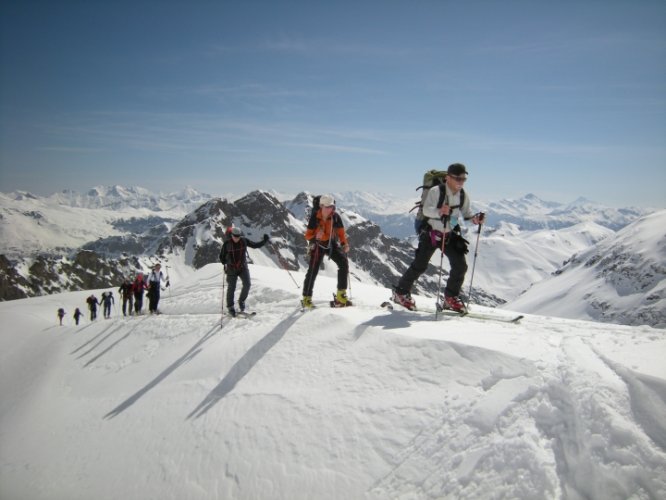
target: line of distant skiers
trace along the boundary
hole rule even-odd
[[[169,280],[162,273],[160,264],[156,264],[146,280],[142,272],[138,273],[134,279],[125,278],[118,291],[122,301],[122,310],[123,316],[142,315],[144,293],[146,290],[149,301],[149,314],[159,314],[158,306],[160,299],[161,283],[165,282],[165,288],[170,286]],[[112,291],[107,291],[102,293],[100,301],[93,293],[85,300],[90,314],[90,322],[95,321],[97,317],[97,310],[100,305],[103,309],[104,319],[110,319],[112,308],[115,304],[115,299]],[[76,307],[73,317],[77,326],[83,313]],[[61,325],[66,312],[62,307],[57,310],[57,316]]]

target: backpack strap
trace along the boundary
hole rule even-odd
[[[444,183],[440,183],[439,186],[439,196],[437,206],[438,209],[441,208],[444,203],[444,201],[446,197],[446,186]]]
[[[440,194],[437,206],[437,208],[441,208],[444,202],[445,195],[445,184],[440,184]],[[454,206],[450,206],[451,209],[460,208],[461,210],[464,205],[465,199],[465,193],[464,189],[461,189],[460,194],[460,203]]]

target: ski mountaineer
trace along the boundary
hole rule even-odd
[[[80,319],[83,315],[80,310],[79,308],[76,308],[73,316],[75,320],[75,322],[77,326],[79,325],[79,321]]]
[[[112,305],[115,304],[115,300],[111,291],[109,291],[102,293],[103,314],[105,319],[110,319],[111,313]]]
[[[219,259],[223,266],[228,286],[226,293],[226,305],[230,316],[235,317],[237,312],[234,306],[236,285],[239,277],[241,280],[242,286],[238,301],[239,312],[245,313],[246,299],[247,299],[251,285],[251,281],[247,258],[247,248],[262,248],[270,239],[268,235],[264,233],[262,241],[258,242],[251,241],[244,237],[242,230],[238,227],[232,227],[230,236],[223,244],[219,255]]]
[[[445,288],[443,302],[438,296],[438,307],[462,313],[466,312],[464,304],[459,296],[468,267],[466,262],[467,242],[460,234],[460,223],[462,219],[469,220],[476,225],[484,222],[484,214],[474,214],[471,210],[469,196],[465,196],[461,206],[461,191],[468,174],[465,165],[458,163],[454,163],[448,167],[444,183],[431,187],[423,204],[423,213],[428,223],[424,224],[419,234],[418,245],[414,260],[400,279],[393,292],[393,301],[409,309],[415,309],[416,305],[411,296],[411,290],[414,283],[425,271],[436,249],[442,249],[450,264],[450,272]],[[438,209],[441,189],[445,189],[443,202]]]
[[[86,300],[88,307],[90,311],[90,318],[91,322],[96,320],[97,314],[97,307],[100,303],[97,297],[93,294],[91,294]]]
[[[143,272],[139,272],[136,277],[132,285],[132,289],[134,296],[135,315],[140,315],[142,310],[143,304],[143,297],[144,291],[148,288],[147,284],[144,280]]]
[[[312,302],[313,287],[322,261],[325,255],[335,262],[338,267],[337,280],[337,293],[332,304],[335,308],[350,305],[346,293],[348,282],[348,260],[346,255],[349,251],[349,245],[341,217],[335,210],[335,201],[331,195],[322,195],[319,199],[319,207],[311,219],[305,234],[305,238],[308,243],[309,265],[304,282],[302,303],[303,309],[312,309],[314,306]]]
[[[149,309],[150,314],[159,314],[158,307],[160,299],[160,290],[161,282],[165,280],[165,287],[169,287],[169,283],[165,278],[161,270],[161,265],[158,263],[154,265],[153,269],[148,278],[148,287]]]
[[[58,316],[60,326],[62,326],[62,322],[64,317],[66,313],[64,309],[63,308],[59,308],[57,312],[57,318]]]
[[[119,287],[118,291],[121,296],[122,300],[122,308],[123,316],[132,315],[133,313],[133,307],[134,297],[132,289],[132,283],[128,278],[124,278],[122,285]]]

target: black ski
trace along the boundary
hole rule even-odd
[[[469,312],[469,311],[461,313],[450,310],[444,310],[436,312],[439,315],[457,317],[466,317],[483,320],[487,320],[508,323],[518,323],[525,316],[519,315],[512,317],[505,317],[493,314]],[[429,314],[435,314],[435,311],[403,308],[404,310],[412,312],[419,312]],[[393,303],[386,301],[381,304],[381,307],[390,310],[394,310]]]

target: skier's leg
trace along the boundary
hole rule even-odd
[[[348,273],[349,269],[348,264],[348,260],[344,254],[340,249],[336,247],[333,250],[331,254],[331,259],[335,262],[338,267],[337,278],[337,290],[346,290],[348,283]]]
[[[445,290],[445,296],[458,297],[460,293],[468,267],[466,261],[465,254],[452,245],[446,245],[445,252],[450,264],[450,271]]]
[[[399,293],[409,293],[415,281],[425,272],[437,246],[433,246],[428,232],[422,232],[419,238],[419,242],[415,254],[415,258],[398,282],[397,289]]]
[[[303,288],[303,296],[310,297],[312,296],[314,284],[318,273],[323,254],[318,244],[315,243],[315,247],[311,251],[309,267],[305,277]]]
[[[246,266],[240,273],[240,278],[242,283],[242,287],[241,292],[239,298],[239,305],[241,310],[245,310],[244,309],[245,302],[249,294],[249,291],[251,287],[251,281],[249,269]]]
[[[226,301],[227,308],[232,308],[234,305],[234,299],[236,286],[238,278],[238,274],[231,272],[226,275],[227,280],[227,284]]]

